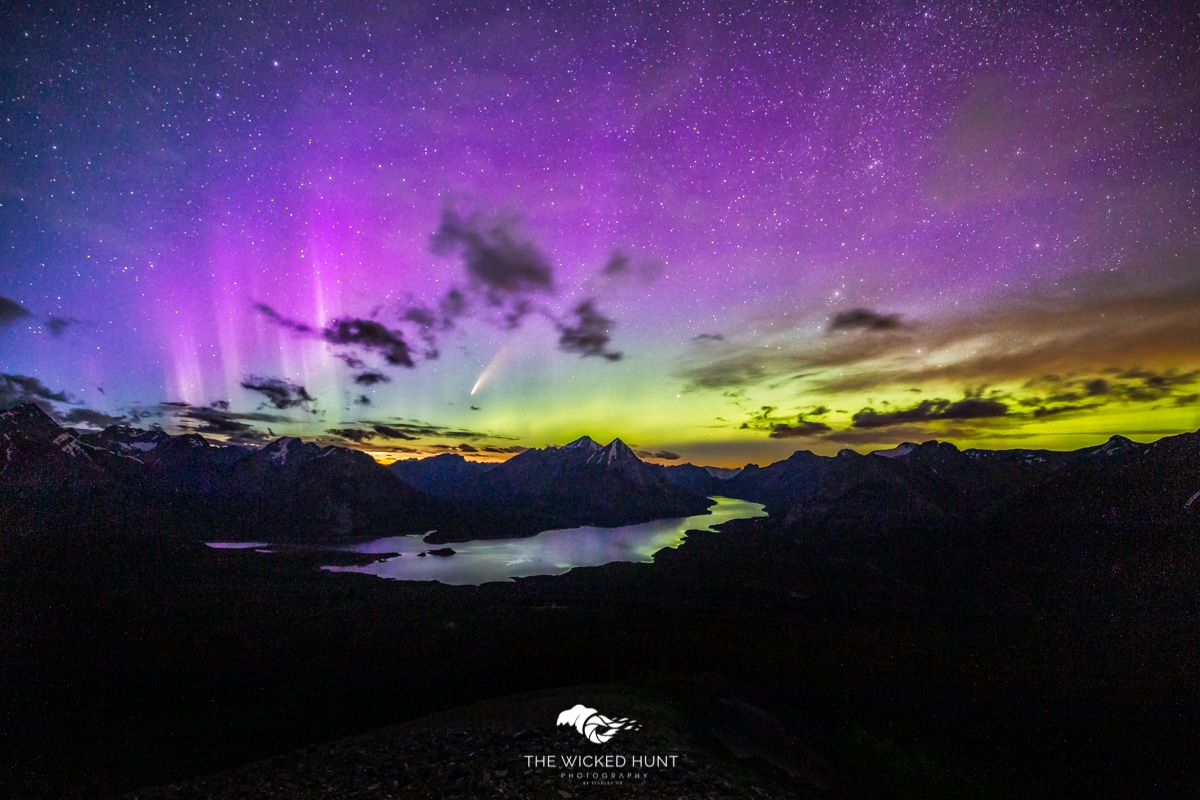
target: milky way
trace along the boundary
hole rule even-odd
[[[493,454],[590,435],[713,465],[775,460],[800,447],[824,453],[940,437],[963,446],[1076,448],[1120,433],[1146,439],[1200,427],[1200,22],[1195,13],[1136,4],[703,4],[264,4],[16,5],[0,31],[0,404],[32,399],[75,425],[149,424],[250,442],[285,433],[365,448],[384,458],[470,445]],[[471,390],[497,352],[512,354],[473,397]]]

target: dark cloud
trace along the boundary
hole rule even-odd
[[[115,425],[126,421],[127,417],[123,415],[115,416],[85,408],[74,408],[69,411],[58,416],[58,422],[72,425],[80,424],[95,428],[103,429],[111,425]]]
[[[392,439],[407,440],[415,440],[420,437],[408,434],[394,427],[378,423],[372,426],[374,431],[379,435]]]
[[[440,435],[452,438],[464,438],[477,439],[482,437],[483,435],[476,432],[464,430],[442,430]],[[512,437],[497,437],[500,438],[514,438]]]
[[[354,377],[354,382],[359,385],[368,386],[375,385],[382,382],[390,382],[390,378],[382,373],[377,371],[371,370],[359,374]]]
[[[479,440],[512,439],[512,437],[483,432],[448,428],[420,421],[404,420],[356,420],[357,424],[369,426],[379,435],[394,438],[410,440],[437,437]]]
[[[575,324],[557,323],[560,334],[558,347],[564,351],[585,356],[600,356],[611,361],[622,359],[622,353],[606,349],[610,339],[609,331],[613,321],[600,313],[594,306],[594,301],[589,299],[580,303],[573,311],[576,320]]]
[[[469,444],[463,443],[458,445],[442,444],[434,444],[429,446],[429,449],[444,452],[452,452],[475,453],[481,452],[479,448]],[[487,448],[483,448],[483,452],[491,452]]]
[[[365,395],[360,395],[354,402],[359,405],[368,406],[366,405],[371,405],[371,401],[369,397]]]
[[[227,411],[230,405],[230,401],[226,400],[217,400],[210,403],[209,405],[211,408],[223,411]]]
[[[484,446],[480,448],[482,452],[500,454],[514,454],[524,452],[529,448],[518,445],[513,445],[505,447],[491,446]]]
[[[1073,411],[1094,411],[1113,403],[1145,403],[1186,396],[1200,378],[1200,370],[1182,371],[1175,368],[1159,371],[1140,368],[1123,368],[1110,367],[1103,370],[1107,377],[1045,375],[1026,382],[1025,388],[1032,389],[1046,387],[1055,390],[1045,395],[1036,394],[1016,400],[1021,405],[1035,408],[1034,417],[1041,417],[1061,414]]]
[[[629,256],[620,252],[614,252],[610,257],[603,270],[603,274],[607,277],[617,277],[622,276],[629,272],[632,262]]]
[[[64,391],[55,392],[51,390],[38,379],[33,377],[13,374],[0,373],[0,407],[8,407],[23,402],[37,400],[59,402],[69,402],[69,397]]]
[[[643,284],[653,283],[660,276],[662,268],[660,263],[652,261],[645,261],[635,264],[632,258],[627,254],[619,250],[612,253],[601,272],[601,277],[607,285],[625,285],[635,280]]]
[[[74,318],[68,317],[61,317],[51,316],[46,321],[45,326],[52,336],[58,337],[69,327],[78,323],[81,321]]]
[[[855,329],[876,331],[889,330],[894,330],[902,327],[899,315],[893,314],[884,315],[866,308],[855,308],[850,310],[837,313],[830,322],[827,330],[830,332]]]
[[[464,292],[458,289],[450,289],[440,302],[439,306],[443,319],[448,324],[454,319],[464,315],[468,309],[468,300]]]
[[[165,413],[161,406],[155,409],[148,409],[137,407],[130,408],[128,411],[128,416],[131,422],[137,423],[145,419],[154,419],[163,417]],[[159,427],[157,423],[153,427]]]
[[[306,336],[316,336],[333,345],[356,346],[380,352],[389,365],[412,367],[414,363],[408,345],[404,340],[402,332],[390,329],[375,320],[355,318],[341,318],[333,321],[331,325],[318,331],[313,326],[285,317],[266,304],[255,301],[254,308],[274,323],[295,333]],[[365,365],[358,356],[352,353],[338,355],[350,368],[360,369]]]
[[[518,327],[532,313],[550,320],[559,332],[559,349],[582,356],[599,356],[614,362],[623,356],[608,347],[613,321],[598,310],[594,297],[581,302],[565,317],[538,299],[554,293],[553,267],[537,247],[517,232],[512,220],[488,218],[476,212],[467,217],[448,207],[430,241],[436,254],[460,257],[466,273],[466,285],[452,286],[433,308],[409,300],[398,310],[391,306],[403,329],[391,327],[375,319],[383,305],[372,312],[371,318],[345,317],[321,328],[286,317],[265,303],[253,302],[254,309],[273,323],[299,335],[319,338],[332,345],[361,348],[381,354],[390,366],[414,367],[417,360],[431,360],[439,357],[438,341],[443,332],[455,328],[455,320],[470,313],[481,314],[488,323],[510,330]],[[616,253],[602,271],[603,278],[618,278],[631,270],[629,257]],[[361,370],[366,366],[357,352],[337,354],[352,369]],[[648,266],[641,270],[642,277],[653,278],[654,269]],[[419,348],[411,343],[419,339]]]
[[[668,451],[663,450],[652,454],[650,457],[663,460],[678,460],[681,455]]]
[[[472,405],[468,407],[473,411],[477,411],[481,410],[481,407],[480,407]]]
[[[788,418],[775,417],[776,407],[764,405],[745,422],[740,425],[740,429],[767,431],[769,438],[777,439],[807,437],[823,435],[833,430],[829,425],[815,420],[806,420],[803,414],[797,415],[794,423]]]
[[[201,407],[197,407],[188,411],[184,416],[189,419],[198,421],[202,424],[195,429],[199,432],[236,435],[256,433],[251,425],[237,420],[230,414],[213,409]]]
[[[685,383],[685,388],[689,390],[735,390],[725,396],[734,397],[740,395],[744,388],[757,385],[772,376],[768,367],[756,352],[746,351],[731,357],[723,357],[718,360],[695,364],[684,365],[678,373]]]
[[[1200,377],[1200,370],[1182,372],[1173,368],[1160,372],[1138,368],[1133,368],[1120,373],[1108,392],[1128,401],[1143,402],[1156,400],[1177,395],[1177,389],[1193,385]]]
[[[436,331],[453,328],[453,321],[448,317],[441,317],[432,310],[423,306],[411,306],[400,315],[400,320],[417,325],[417,334],[425,346],[425,350],[420,354],[427,360],[432,360],[439,357]]]
[[[401,316],[402,320],[412,322],[422,327],[431,328],[436,326],[439,322],[437,315],[430,309],[418,306],[414,306],[407,309]]]
[[[460,254],[472,285],[482,291],[493,306],[502,304],[504,295],[512,295],[532,291],[547,291],[553,289],[553,271],[545,257],[529,242],[522,239],[512,228],[511,224],[499,220],[489,221],[477,213],[463,219],[454,209],[445,208],[439,227],[432,237],[432,249],[439,255]]]
[[[975,397],[967,397],[962,400],[953,402],[943,399],[925,400],[910,408],[893,411],[878,412],[871,408],[864,408],[852,416],[852,427],[861,429],[868,428],[879,428],[908,423],[942,420],[959,420],[998,417],[1008,413],[1008,406],[998,400]]]
[[[351,441],[359,443],[373,439],[377,435],[373,432],[354,428],[331,428],[326,430],[326,433]]]
[[[414,363],[407,344],[403,339],[403,334],[399,331],[389,329],[381,323],[368,319],[344,318],[335,320],[330,327],[323,330],[322,336],[327,342],[337,345],[355,345],[380,352],[389,365],[413,367]]]
[[[271,307],[261,302],[253,302],[254,308],[276,324],[300,334],[311,334],[315,332],[312,326],[285,317],[281,315]]]
[[[281,410],[304,406],[315,400],[303,386],[280,378],[264,378],[256,376],[249,376],[241,383],[242,387],[264,395],[272,406]]]
[[[776,406],[762,405],[760,410],[740,425],[740,429],[768,429],[773,427],[780,420],[772,418],[772,413],[776,410]]]
[[[692,337],[692,341],[701,342],[725,341],[725,337],[719,333],[714,334],[702,333]]]
[[[815,420],[806,420],[800,417],[795,424],[783,423],[776,424],[769,434],[769,438],[776,439],[795,438],[819,436],[829,433],[832,429],[829,425]]]
[[[260,413],[238,414],[213,406],[192,406],[186,403],[170,402],[159,404],[159,408],[177,420],[184,427],[191,432],[221,436],[233,441],[249,443],[266,441],[270,436],[261,432],[253,423],[288,422],[286,417]]]
[[[6,297],[0,296],[0,326],[11,324],[22,318],[33,316],[30,312],[18,303]]]

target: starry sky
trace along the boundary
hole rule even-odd
[[[603,442],[619,436],[647,458],[727,466],[775,461],[798,449],[866,451],[936,438],[965,447],[1075,449],[1121,434],[1144,441],[1200,427],[1200,20],[1191,4],[1001,3],[292,3],[8,3],[0,37],[0,406],[31,399],[77,429],[129,424],[252,444],[286,434],[363,449],[382,460],[449,451],[490,459],[587,435]]]

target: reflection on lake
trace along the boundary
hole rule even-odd
[[[660,520],[615,528],[587,527],[547,531],[530,538],[470,541],[449,545],[457,554],[447,557],[418,555],[444,546],[426,543],[420,535],[392,537],[340,548],[361,553],[401,553],[398,557],[363,566],[331,566],[322,568],[334,572],[359,572],[397,580],[434,581],[455,585],[476,585],[519,577],[562,574],[575,567],[600,565],[616,561],[649,563],[658,550],[677,547],[684,541],[687,530],[711,530],[713,526],[732,520],[766,516],[762,505],[734,499],[714,497],[708,514]]]

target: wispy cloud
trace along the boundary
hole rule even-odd
[[[1174,386],[1200,362],[1200,284],[1194,283],[1138,292],[1134,287],[1122,286],[1088,294],[1030,299],[993,310],[921,322],[896,328],[884,326],[870,336],[809,337],[798,341],[793,336],[764,348],[762,341],[740,341],[729,337],[717,346],[693,349],[676,370],[687,391],[756,389],[778,381],[792,381],[809,393],[823,395],[909,387],[1019,383],[1047,373],[1086,375],[1096,396],[1112,391],[1109,382],[1123,380],[1127,399],[1147,398],[1159,389],[1130,372],[1139,364],[1161,376],[1171,369],[1177,370]],[[870,324],[871,317],[855,315]]]
[[[855,308],[850,310],[836,313],[826,329],[830,332],[852,330],[883,331],[900,329],[902,325],[899,314],[882,314],[866,308]]]

